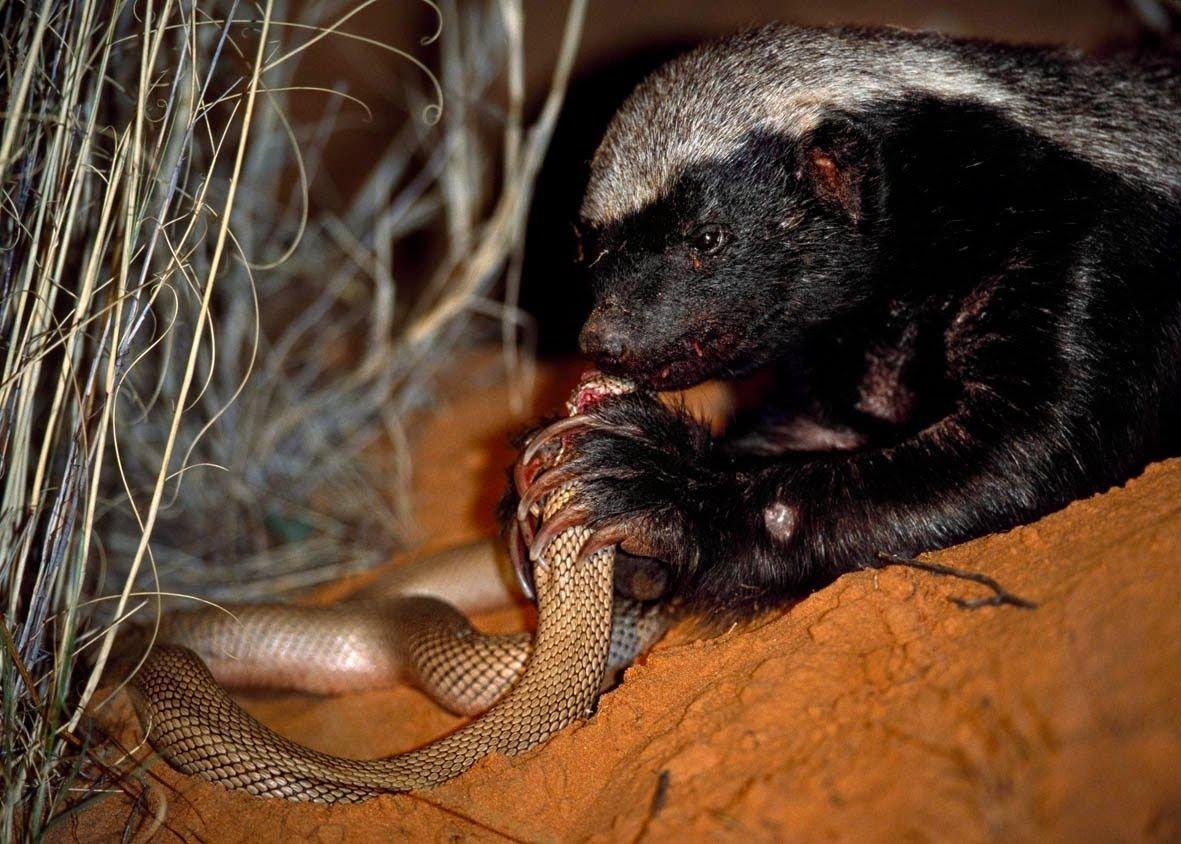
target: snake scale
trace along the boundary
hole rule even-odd
[[[515,754],[531,748],[593,709],[609,666],[624,665],[661,634],[665,623],[660,613],[613,596],[614,548],[604,548],[579,561],[591,531],[577,524],[562,531],[545,546],[532,571],[538,611],[536,634],[484,635],[475,631],[459,611],[437,598],[420,595],[318,608],[265,605],[179,614],[170,621],[129,686],[144,732],[158,752],[180,771],[257,795],[323,802],[355,802],[377,794],[429,787],[460,774],[489,753]],[[441,739],[405,753],[378,760],[357,760],[320,753],[284,738],[243,711],[219,683],[219,678],[229,683],[292,687],[321,692],[386,685],[399,678],[411,681],[452,711],[483,716]],[[630,390],[627,383],[595,374],[581,383],[569,405],[572,414],[591,401]],[[561,487],[543,499],[540,516],[543,524],[577,494],[576,482]],[[434,563],[448,565],[445,555]]]

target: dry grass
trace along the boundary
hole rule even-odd
[[[105,702],[96,695],[120,623],[158,618],[167,593],[245,600],[289,591],[380,560],[399,538],[408,501],[403,426],[454,347],[480,323],[501,326],[508,366],[527,375],[527,356],[517,352],[526,321],[516,308],[523,220],[562,97],[586,5],[573,2],[551,91],[535,124],[523,125],[522,12],[516,0],[437,7],[440,65],[437,79],[416,54],[354,33],[349,20],[375,0],[301,5],[298,18],[272,0],[260,5],[153,0],[133,6],[90,0],[60,3],[15,0],[1,7],[3,127],[0,137],[0,461],[0,538],[3,803],[0,836],[39,838],[55,819],[108,788],[136,788],[136,772],[88,741],[84,714]],[[405,126],[344,205],[310,201],[325,182],[321,150],[337,128],[364,115],[364,105],[331,80],[309,86],[296,70],[321,39],[348,39],[357,51],[392,52],[417,67]],[[413,298],[399,288],[392,258],[399,242],[427,232],[443,238],[442,261]],[[292,98],[320,91],[325,105],[313,120],[293,121]],[[494,87],[504,85],[504,109],[488,107]]]

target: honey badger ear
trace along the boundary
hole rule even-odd
[[[840,209],[856,224],[863,222],[875,204],[880,160],[878,146],[860,125],[850,116],[828,116],[801,139],[798,176],[808,182],[819,199]]]

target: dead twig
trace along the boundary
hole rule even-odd
[[[877,552],[877,562],[863,565],[863,569],[879,570],[888,566],[902,566],[942,576],[952,577],[980,584],[992,590],[993,595],[979,598],[963,598],[955,596],[948,597],[949,601],[964,609],[977,609],[983,607],[1009,605],[1025,609],[1037,609],[1036,603],[1009,592],[993,578],[985,574],[936,563],[926,562],[911,558],[884,552]]]

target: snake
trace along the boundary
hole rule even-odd
[[[164,620],[152,647],[127,687],[142,727],[154,749],[178,771],[258,796],[321,802],[356,802],[381,794],[428,788],[455,777],[492,752],[513,756],[539,745],[556,732],[591,714],[607,678],[658,639],[668,622],[658,606],[616,596],[614,585],[616,552],[613,545],[582,554],[592,534],[587,526],[573,523],[552,536],[532,561],[529,583],[537,604],[536,632],[493,635],[478,632],[458,607],[442,599],[461,582],[460,603],[470,610],[508,597],[498,578],[487,576],[496,566],[489,542],[441,553],[398,575],[376,595],[325,607],[260,604],[178,613]],[[281,736],[239,707],[223,685],[291,688],[326,694],[387,686],[400,680],[412,683],[454,713],[480,716],[451,733],[408,752],[370,761],[318,752]],[[630,383],[594,373],[580,383],[567,406],[572,418],[591,403],[632,390]],[[542,527],[578,494],[576,479],[545,495],[536,511]],[[557,437],[552,462],[561,462],[565,439]]]

